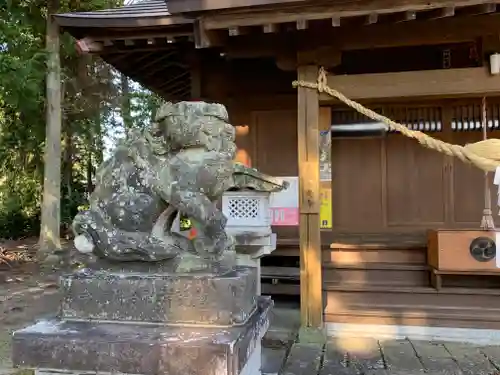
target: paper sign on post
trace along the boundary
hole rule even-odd
[[[282,180],[289,182],[289,187],[283,191],[271,194],[270,200],[271,220],[273,226],[295,226],[299,225],[299,211],[298,188],[298,177],[281,177]]]

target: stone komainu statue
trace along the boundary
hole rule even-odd
[[[235,169],[233,159],[236,151],[234,127],[228,123],[228,115],[224,105],[199,102],[181,102],[176,104],[166,103],[159,111],[156,123],[149,130],[134,133],[129,139],[119,144],[110,158],[101,165],[97,173],[96,187],[90,198],[90,208],[78,214],[74,219],[75,245],[81,252],[93,252],[97,257],[118,261],[158,261],[175,258],[179,254],[186,252],[209,258],[216,257],[234,244],[225,231],[226,218],[216,204],[226,190],[234,184],[233,176]],[[188,231],[179,230],[180,214],[188,216],[193,228]]]

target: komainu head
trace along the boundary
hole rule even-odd
[[[203,148],[207,151],[213,151],[226,154],[228,158],[233,159],[236,148],[234,143],[235,137],[235,131],[233,126],[229,123],[227,110],[223,105],[203,102],[185,102],[173,103],[167,102],[160,109],[156,118],[156,123],[153,130],[154,135],[158,137],[163,137],[171,153],[177,150],[189,148]]]

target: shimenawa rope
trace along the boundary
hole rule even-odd
[[[328,86],[327,79],[327,74],[324,68],[320,68],[318,76],[317,82],[310,82],[299,80],[293,82],[293,88],[301,87],[314,89],[321,93],[324,92],[371,119],[384,123],[390,130],[397,131],[405,136],[416,140],[423,146],[442,153],[446,155],[456,157],[464,162],[469,163],[486,172],[495,171],[497,167],[500,167],[500,139],[489,139],[463,146],[451,144],[434,138],[420,131],[410,130],[405,126],[375,112],[348,98],[338,91]]]

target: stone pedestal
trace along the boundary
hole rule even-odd
[[[13,338],[13,362],[16,367],[35,368],[39,374],[74,373],[111,373],[155,375],[260,375],[260,342],[269,325],[269,312],[273,304],[269,298],[257,296],[257,270],[253,267],[238,266],[233,270],[222,275],[154,273],[126,270],[96,270],[84,269],[62,278],[63,301],[58,318],[40,321],[33,325],[15,332]]]

